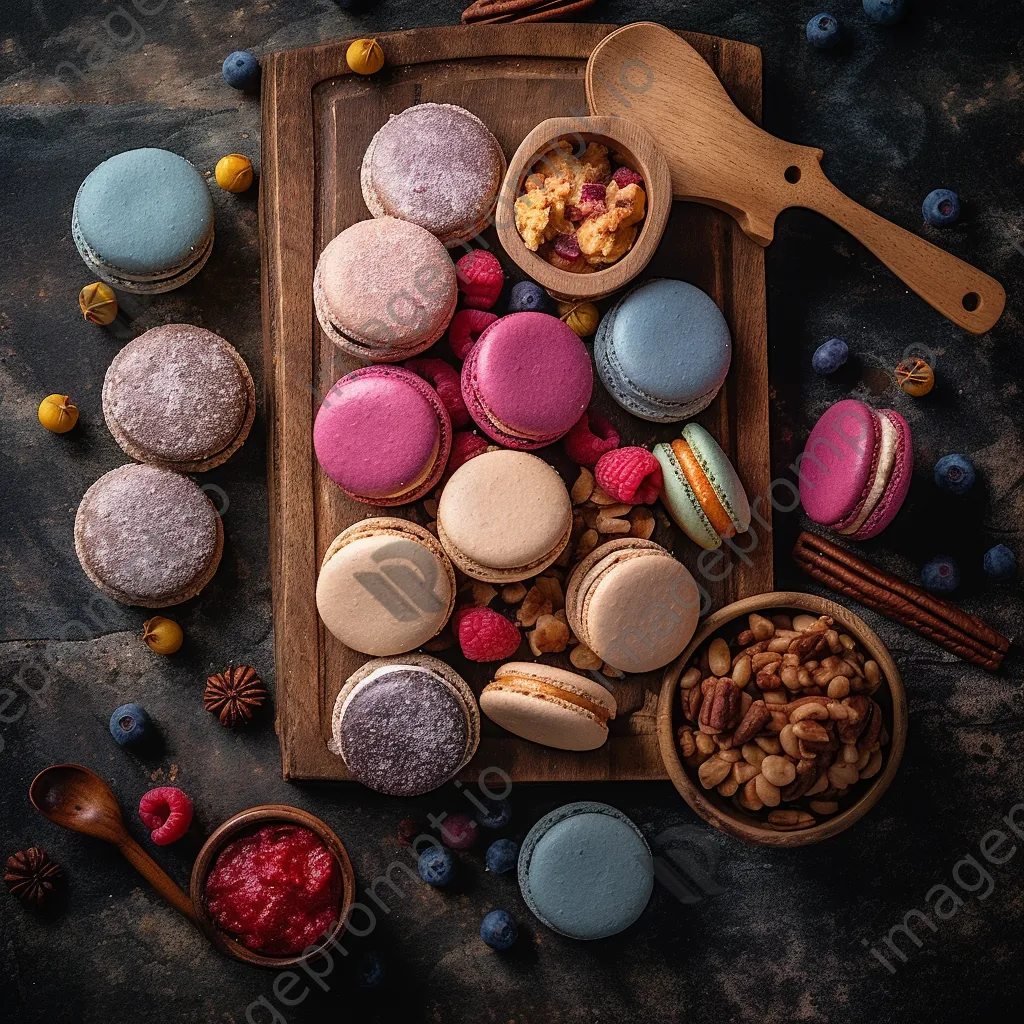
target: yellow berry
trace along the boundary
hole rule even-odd
[[[921,358],[908,358],[897,365],[895,372],[897,381],[901,389],[910,396],[919,397],[926,395],[933,389],[935,382],[934,372],[931,366]]]
[[[79,295],[79,301],[81,310],[85,319],[97,325],[108,325],[117,317],[118,308],[117,300],[114,291],[106,283],[96,282],[82,288]]]
[[[37,415],[42,426],[54,433],[62,434],[71,430],[77,422],[79,413],[77,406],[72,403],[67,395],[54,394],[48,396],[40,403]]]
[[[253,169],[251,161],[242,154],[230,154],[221,158],[215,167],[215,176],[218,184],[222,189],[234,193],[243,193],[251,186],[253,179]]]
[[[596,331],[600,321],[600,313],[596,305],[590,302],[558,302],[559,317],[575,333],[580,337],[587,337]]]
[[[382,48],[376,39],[358,39],[351,43],[346,52],[346,60],[349,67],[353,72],[363,75],[371,75],[377,72],[383,67],[385,58]]]
[[[157,654],[170,655],[178,651],[183,644],[183,633],[181,627],[173,620],[160,616],[156,616],[144,622],[142,638],[149,648]]]

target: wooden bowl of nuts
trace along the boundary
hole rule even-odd
[[[709,616],[681,656],[666,669],[658,706],[658,732],[663,761],[676,788],[697,814],[720,830],[752,843],[779,847],[796,847],[821,841],[848,829],[876,804],[895,776],[904,748],[907,729],[906,697],[897,667],[876,634],[856,615],[831,600],[795,592],[774,592],[738,601]]]

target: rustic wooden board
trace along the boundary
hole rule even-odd
[[[390,64],[369,81],[347,73],[344,42],[268,55],[263,68],[263,152],[260,203],[271,548],[277,675],[277,722],[285,779],[344,780],[344,763],[326,748],[334,699],[346,677],[365,660],[324,631],[315,609],[315,582],[322,555],[338,531],[376,511],[345,499],[317,465],[312,449],[312,422],[322,396],[342,374],[355,368],[319,330],[312,306],[312,278],[318,254],[341,229],[368,216],[359,191],[358,169],[367,143],[390,114],[422,101],[453,102],[474,111],[490,126],[508,155],[543,118],[585,112],[584,70],[589,53],[614,25],[551,24],[421,29],[380,37]],[[685,278],[709,293],[723,310],[735,338],[732,369],[719,397],[699,418],[731,453],[750,495],[766,495],[769,481],[767,348],[763,251],[725,214],[709,207],[677,203],[657,255],[643,275]],[[605,748],[582,755],[553,751],[508,736],[485,720],[480,750],[463,775],[474,779],[483,767],[499,766],[517,781],[666,778],[655,731],[660,672],[614,683],[620,712]],[[731,555],[700,572],[697,548],[663,518],[654,537],[681,557],[709,593],[711,607],[773,589],[770,507],[764,499],[757,504],[764,520],[751,532],[757,544],[746,556]],[[687,32],[684,37],[707,58],[745,114],[761,119],[761,56],[757,47]],[[675,430],[638,421],[616,407],[595,381],[595,405],[617,425],[627,443],[648,445],[675,436]],[[488,680],[487,669],[445,654],[478,692]],[[573,473],[557,445],[541,453],[568,475]],[[419,503],[402,511],[422,523],[426,518]],[[492,230],[483,237],[501,255]]]

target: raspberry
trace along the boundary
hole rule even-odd
[[[463,655],[470,661],[482,662],[502,660],[511,657],[520,646],[521,638],[518,628],[506,618],[488,607],[473,607],[456,612],[453,617],[454,627],[458,636]]]
[[[444,476],[444,480],[448,479],[456,470],[471,459],[484,453],[489,446],[488,441],[480,436],[470,431],[460,431],[453,434],[449,459]]]
[[[445,846],[458,851],[467,850],[473,847],[478,839],[479,827],[477,823],[468,813],[457,812],[445,816],[440,826],[441,838]]]
[[[457,359],[464,360],[480,335],[489,325],[498,319],[497,315],[483,310],[473,309],[465,309],[456,312],[449,326],[448,335],[449,343],[453,353]]]
[[[576,463],[583,466],[594,466],[603,454],[618,448],[620,440],[619,435],[609,421],[585,412],[580,419],[571,429],[563,440],[563,447],[567,455]]]
[[[403,366],[432,385],[448,413],[453,428],[465,427],[469,422],[470,417],[461,392],[461,380],[458,371],[440,358],[417,358],[405,362]]]
[[[504,273],[497,257],[489,251],[478,249],[471,251],[457,261],[456,268],[459,292],[462,292],[465,305],[472,308],[488,310],[497,302],[504,284]]]
[[[617,169],[611,178],[619,188],[624,188],[631,184],[635,184],[643,188],[644,180],[638,173],[627,167],[623,166]]]
[[[151,839],[158,845],[167,845],[183,837],[189,829],[193,816],[193,804],[189,797],[177,787],[160,787],[148,791],[141,799],[139,807],[139,815],[144,824],[151,830]]]
[[[662,471],[659,463],[648,450],[640,447],[625,447],[608,452],[601,456],[595,468],[595,477],[599,486],[609,495],[618,501],[633,504],[648,504],[654,502],[660,493],[662,485]]]
[[[552,243],[555,253],[563,259],[571,261],[577,259],[581,256],[581,252],[577,238],[575,234],[564,233],[556,235]]]

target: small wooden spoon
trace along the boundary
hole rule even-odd
[[[853,235],[922,298],[950,320],[974,334],[984,333],[996,323],[1005,305],[1005,290],[996,280],[919,237],[891,223],[848,198],[826,178],[820,166],[823,150],[784,142],[762,130],[740,112],[707,62],[675,32],[654,23],[633,23],[610,34],[597,45],[587,64],[586,89],[590,113],[628,118],[655,136],[669,163],[676,198],[698,201],[724,210],[734,217],[747,235],[764,247],[772,241],[777,214],[790,207],[807,207],[834,221]]]
[[[60,826],[91,836],[115,845],[134,868],[178,911],[198,926],[192,900],[127,833],[115,795],[94,772],[80,765],[64,764],[46,768],[36,776],[29,788],[29,801],[42,815]]]

